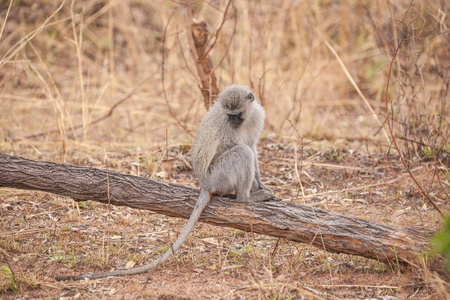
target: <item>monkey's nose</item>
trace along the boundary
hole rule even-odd
[[[244,119],[242,117],[242,113],[238,113],[240,114],[228,114],[229,118],[230,121],[233,126],[238,127],[241,125]]]

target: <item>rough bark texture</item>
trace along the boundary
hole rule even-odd
[[[378,223],[279,200],[253,203],[240,203],[232,199],[221,197],[214,197],[201,216],[200,221],[220,226],[237,228],[243,230],[305,243],[311,244],[330,252],[350,254],[387,261],[413,262],[417,256],[427,250],[431,231],[416,228],[384,225]],[[199,193],[198,189],[190,187],[152,180],[147,178],[122,174],[114,171],[49,162],[42,162],[0,154],[0,187],[42,191],[70,197],[78,201],[90,200],[133,208],[149,210],[174,217],[189,218]]]

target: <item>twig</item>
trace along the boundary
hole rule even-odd
[[[212,72],[215,72],[216,69],[221,66],[221,65],[223,61],[227,55],[229,51],[231,45],[236,32],[237,24],[237,17],[235,17],[234,20],[233,30],[231,36],[229,43],[228,43],[224,54],[217,64],[213,69]]]
[[[166,126],[165,137],[166,141],[165,145],[166,149],[165,153],[166,155],[166,159],[168,175],[168,181],[171,182],[171,178],[170,167],[169,158],[168,141],[168,131]]]
[[[303,142],[303,138],[300,134],[298,130],[294,125],[291,120],[286,117],[291,126],[295,131],[296,132],[298,137],[301,141],[301,158],[300,163],[301,173],[305,172],[303,168],[303,153],[304,147],[315,141],[313,140],[305,144]],[[295,163],[294,163],[297,180],[301,189],[303,199],[307,195],[305,194],[302,182],[301,174],[298,171],[298,162],[297,145],[298,144],[294,143],[295,148]],[[298,195],[297,193],[297,199],[298,197],[299,193]]]
[[[6,84],[11,81],[15,78],[22,75],[24,73],[29,70],[30,70],[30,66],[28,64],[28,67],[24,70],[19,73],[9,77],[6,81],[1,84],[0,87],[1,89]]]
[[[180,39],[178,28],[177,27],[176,37],[177,35],[177,40],[179,47],[180,52],[185,66],[189,72],[193,77],[196,81],[197,80],[196,76],[191,68],[191,67],[188,63],[185,55],[183,49]]]
[[[43,29],[49,22],[61,9],[64,5],[65,4],[65,0],[64,0],[58,8],[46,19],[42,25],[29,33],[21,39],[12,47],[6,52],[0,60],[0,69],[4,65],[13,57],[17,54],[39,33],[43,30]]]
[[[407,31],[402,37],[400,42],[395,50],[391,61],[389,64],[388,78],[387,79],[385,97],[385,108],[387,116],[387,122],[390,134],[395,147],[398,153],[402,163],[411,178],[417,186],[422,194],[427,198],[430,203],[439,213],[443,218],[443,213],[437,206],[428,194],[418,182],[407,165],[398,145],[395,137],[393,131],[389,117],[388,96],[389,86],[391,75],[393,62],[395,61],[396,56],[402,45],[406,39]]]
[[[80,23],[79,38],[77,36],[74,13],[74,8],[75,0],[72,0],[70,9],[70,13],[72,20],[72,27],[77,60],[78,74],[80,86],[81,99],[82,105],[82,110],[83,136],[85,140],[87,136],[87,132],[89,124],[88,119],[88,112],[87,101],[85,93],[84,84],[82,56],[81,50],[83,39],[83,24],[82,20]]]
[[[440,177],[439,172],[436,172],[438,178],[438,182],[441,188],[445,195],[446,195],[447,199],[450,199],[450,197],[443,185],[442,182],[441,178]],[[437,169],[439,169],[436,166],[434,167]],[[441,164],[443,163],[439,161]]]
[[[192,34],[192,27],[191,23],[192,21],[191,8],[192,4],[193,3],[189,2],[186,8],[185,21],[186,27],[186,31],[188,44],[191,50],[191,53],[194,59],[196,68],[201,81],[203,86],[206,86],[203,84],[208,82],[208,81],[202,67],[201,67],[198,54],[197,53],[194,40]]]
[[[402,177],[403,175],[394,171],[393,167],[390,162],[389,158],[385,155],[385,157],[389,165],[390,169],[387,168],[378,162],[371,154],[368,148],[367,141],[366,143],[366,147],[367,153],[374,162],[380,167],[389,173],[390,173],[397,177],[398,180],[419,192],[420,192],[420,189],[418,189],[412,185],[402,179]]]
[[[214,35],[214,40],[208,50],[203,53],[198,59],[200,61],[206,57],[213,48],[214,47],[216,42],[217,42],[218,36],[226,20],[228,9],[232,2],[232,0],[229,0],[224,12],[222,20],[219,26]]]
[[[267,298],[265,294],[265,292],[259,281],[256,277],[254,273],[251,268],[250,266],[249,270],[253,278],[256,282],[258,286],[258,288],[260,291],[264,298],[264,299],[268,299]]]
[[[6,24],[6,22],[8,18],[9,14],[13,1],[14,0],[10,0],[10,2],[7,10],[6,15],[4,18],[0,31],[0,41]]]
[[[382,129],[384,135],[386,139],[388,144],[390,143],[389,137],[388,136],[385,130],[385,129],[381,127],[383,126],[378,117],[374,111],[372,107],[353,79],[351,75],[347,69],[337,53],[334,49],[328,42],[329,41],[325,41],[325,44],[335,57],[343,70],[345,74],[357,92],[358,94],[363,100],[366,105],[370,111],[372,115]]]
[[[168,100],[165,85],[165,74],[164,70],[165,62],[165,58],[166,54],[165,49],[165,42],[167,33],[167,29],[169,24],[172,17],[176,11],[173,11],[170,15],[164,29],[162,41],[162,49],[161,53],[162,57],[161,68],[161,79],[162,89],[164,97],[169,113],[171,116],[183,130],[191,136],[193,137],[193,135],[189,129],[182,123],[173,111]]]
[[[116,108],[131,97],[147,80],[154,76],[156,72],[148,75],[140,81],[139,81],[137,85],[135,86],[127,93],[112,106],[106,114],[92,121],[88,124],[89,126],[97,123],[111,116]],[[54,129],[46,131],[26,136],[22,139],[27,139],[39,137],[51,133],[59,132],[59,129]],[[73,130],[84,127],[82,123],[72,127],[72,131]],[[15,141],[19,140],[19,138],[18,138],[13,141]]]
[[[221,8],[219,7],[218,7],[209,2],[210,1],[203,0],[202,2],[207,4],[214,9],[222,13],[223,13],[223,11],[219,9]]]

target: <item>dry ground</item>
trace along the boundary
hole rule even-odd
[[[176,256],[156,271],[147,274],[121,278],[112,278],[81,282],[55,282],[51,275],[76,274],[122,268],[130,264],[141,265],[159,256],[166,248],[169,240],[173,241],[184,225],[184,221],[148,212],[121,207],[112,207],[94,202],[75,203],[70,199],[43,193],[2,189],[0,194],[1,264],[10,268],[14,273],[15,279],[3,275],[0,281],[4,299],[57,297],[100,298],[214,299],[313,298],[359,298],[402,299],[408,297],[419,299],[444,299],[449,288],[445,276],[438,276],[425,265],[418,265],[410,269],[400,269],[394,262],[390,265],[364,258],[342,254],[333,254],[307,245],[200,223]],[[441,219],[419,193],[376,165],[358,143],[331,144],[323,142],[314,142],[304,148],[303,158],[295,152],[295,144],[300,150],[300,141],[265,138],[261,144],[261,164],[264,180],[281,198],[378,222],[438,230]],[[122,172],[150,176],[145,164],[148,157],[136,155],[135,150],[123,148],[106,151],[109,166]],[[170,174],[170,181],[182,184],[196,184],[192,172],[185,164],[184,154],[190,148],[170,147],[169,169],[164,158],[158,176]],[[433,168],[424,163],[410,166],[435,200],[444,198],[439,187],[428,174],[433,173]],[[92,151],[73,151],[66,162],[77,165],[103,167],[104,154],[92,155]],[[48,148],[37,153],[30,145],[15,147],[15,154],[41,160],[55,160],[59,153]],[[404,173],[397,159],[393,155],[391,163],[400,173]],[[371,153],[375,160],[386,165],[383,155]],[[302,175],[303,197],[297,178],[297,172]],[[12,150],[3,144],[1,151],[7,153]],[[444,201],[436,200],[441,209],[445,207]],[[159,151],[155,150],[154,156],[159,157]]]

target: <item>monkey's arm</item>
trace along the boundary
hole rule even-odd
[[[218,152],[219,145],[218,141],[208,142],[210,141],[204,141],[201,143],[205,146],[198,149],[199,152],[193,157],[193,163],[195,163],[197,171],[196,172],[197,177],[202,177],[206,176],[211,165],[214,163],[213,160],[218,158],[216,156]]]
[[[87,274],[75,276],[58,276],[54,278],[59,281],[70,280],[81,280],[85,278],[94,279],[98,278],[102,278],[112,276],[119,276],[139,274],[145,273],[157,267],[163,263],[181,247],[194,227],[204,209],[210,201],[211,197],[210,193],[202,190],[200,193],[199,199],[196,204],[192,213],[185,227],[182,232],[178,238],[173,244],[170,249],[166,251],[163,255],[149,264],[137,268],[126,270],[119,270],[107,272],[99,273]]]

